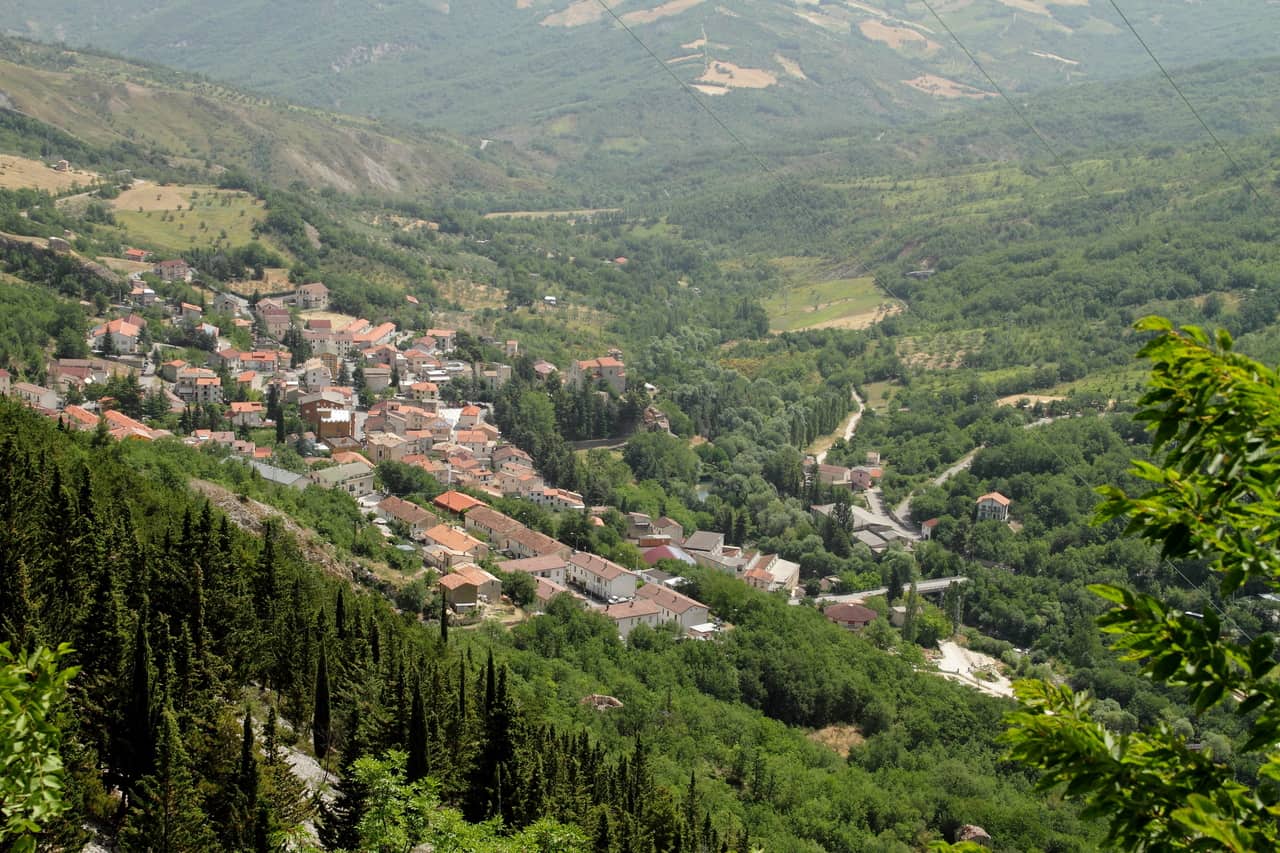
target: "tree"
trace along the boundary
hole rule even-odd
[[[1040,681],[1019,682],[1015,688],[1023,707],[1011,717],[1007,739],[1014,757],[1040,770],[1042,790],[1065,786],[1066,795],[1084,801],[1086,814],[1103,819],[1109,829],[1105,845],[1132,849],[1253,851],[1280,847],[1272,788],[1280,773],[1280,683],[1271,678],[1277,644],[1269,632],[1251,639],[1225,625],[1214,611],[1185,613],[1154,597],[1117,586],[1099,584],[1090,588],[1116,606],[1098,619],[1104,631],[1116,636],[1115,646],[1152,681],[1184,690],[1198,714],[1223,703],[1249,722],[1250,738],[1240,749],[1257,754],[1259,784],[1243,780],[1207,752],[1191,749],[1183,733],[1164,721],[1154,728],[1125,735],[1107,730],[1090,696]],[[1137,418],[1154,431],[1153,450],[1164,453],[1163,467],[1136,460],[1131,473],[1152,486],[1136,498],[1115,487],[1103,487],[1099,520],[1127,519],[1129,530],[1160,546],[1166,560],[1205,560],[1218,579],[1218,593],[1225,598],[1247,583],[1280,589],[1280,501],[1280,380],[1275,371],[1233,352],[1231,338],[1223,331],[1213,339],[1194,326],[1176,330],[1165,320],[1149,317],[1136,328],[1158,333],[1138,354],[1152,362],[1152,376]]]
[[[503,573],[501,577],[503,594],[507,595],[511,602],[522,609],[532,603],[536,596],[536,583],[531,575],[525,572],[516,571],[509,573]]]
[[[47,822],[66,811],[68,805],[63,798],[64,770],[60,752],[61,733],[57,719],[57,708],[65,696],[67,683],[79,672],[77,667],[59,669],[60,662],[72,652],[65,643],[55,651],[40,647],[25,657],[17,657],[6,643],[0,643],[0,767],[5,768],[0,779],[0,846],[24,853],[36,850],[35,836]]]
[[[320,645],[316,679],[313,718],[313,746],[317,759],[323,763],[327,757],[331,744],[331,701],[326,648],[322,637]]]

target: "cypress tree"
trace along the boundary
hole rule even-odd
[[[342,587],[339,587],[335,606],[335,621],[336,635],[339,640],[345,640],[347,635],[346,628],[346,609],[344,592]]]
[[[442,645],[447,645],[448,641],[448,623],[447,602],[442,594],[441,600],[440,619],[440,637]]]
[[[424,705],[420,689],[416,685],[412,689],[412,699],[408,735],[406,774],[408,782],[413,783],[425,777],[428,771],[427,745],[427,731]]]
[[[243,795],[245,801],[251,809],[255,807],[258,800],[259,779],[257,762],[254,752],[255,738],[250,711],[246,707],[243,724],[242,747],[236,782],[237,786]]]
[[[131,799],[135,794],[134,786],[143,777],[153,771],[155,758],[154,710],[152,697],[153,679],[151,665],[151,653],[147,624],[147,616],[145,608],[138,616],[134,639],[128,692],[123,704],[122,749],[119,755]]]
[[[313,720],[313,745],[317,759],[323,763],[327,757],[331,743],[331,701],[326,648],[325,644],[321,640],[316,675]]]

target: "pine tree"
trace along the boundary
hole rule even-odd
[[[331,703],[326,647],[322,639],[320,645],[316,679],[313,719],[313,745],[317,759],[323,764],[328,755],[331,744]]]
[[[335,629],[338,640],[342,641],[346,640],[347,635],[346,626],[346,607],[343,589],[340,585],[337,592],[337,597],[335,607]]]

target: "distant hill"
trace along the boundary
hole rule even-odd
[[[11,0],[5,26],[11,34],[99,47],[198,72],[313,105],[534,142],[548,149],[632,150],[651,145],[694,144],[689,125],[704,121],[671,80],[594,0],[389,0],[343,4],[295,0],[149,1]],[[992,89],[922,3],[913,0],[609,0],[611,8],[677,75],[734,118],[742,134],[774,134],[781,128],[839,129],[917,119],[985,100]],[[1070,82],[1120,79],[1153,70],[1148,59],[1106,0],[940,0],[934,6],[1008,93],[1020,95]],[[1280,4],[1230,0],[1205,3],[1127,0],[1122,7],[1169,66],[1269,54],[1280,29]]]
[[[172,165],[204,170],[239,169],[258,179],[283,187],[296,182],[315,189],[330,188],[344,192],[412,195],[538,187],[541,183],[510,147],[438,132],[398,130],[371,119],[342,116],[213,83],[193,75],[92,53],[76,52],[11,38],[0,38],[0,110],[34,119],[98,148],[117,146],[161,152]],[[49,156],[61,156],[59,142],[47,142]],[[521,173],[531,177],[514,182],[509,175]]]

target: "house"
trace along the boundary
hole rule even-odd
[[[534,467],[533,460],[529,454],[514,445],[506,444],[496,448],[491,455],[491,463],[497,468],[507,468],[522,472],[532,471]]]
[[[481,408],[473,404],[468,404],[461,409],[456,426],[460,430],[473,428],[483,420],[483,412]]]
[[[156,292],[149,286],[141,282],[135,282],[131,287],[129,297],[130,303],[136,306],[148,307],[154,305],[158,298]]]
[[[830,621],[848,630],[861,630],[877,618],[876,612],[860,604],[851,602],[836,604],[826,607],[823,611],[824,616]]]
[[[327,310],[329,303],[329,289],[322,283],[316,282],[301,285],[296,288],[294,294],[294,302],[301,310]]]
[[[308,474],[309,481],[322,488],[344,491],[355,497],[360,497],[374,491],[373,469],[359,462],[354,462],[315,470]]]
[[[568,555],[571,550],[568,546],[549,536],[526,527],[522,527],[507,534],[506,550],[517,558],[551,555],[549,554]]]
[[[743,566],[742,577],[750,586],[769,592],[782,591],[791,594],[799,587],[799,577],[800,567],[798,563],[782,559],[777,554],[756,554]]]
[[[456,564],[484,559],[489,553],[488,545],[447,524],[439,524],[423,532],[422,537],[425,544],[426,560],[439,568],[447,568]]]
[[[581,588],[601,600],[629,598],[635,595],[637,584],[637,577],[634,573],[615,563],[597,555],[586,552],[574,552],[569,559],[567,579],[571,585]]]
[[[676,560],[689,565],[696,565],[695,559],[678,546],[667,544],[646,549],[642,554],[642,558],[647,565],[654,565],[660,560]]]
[[[685,551],[689,552],[696,560],[700,554],[720,555],[724,547],[724,534],[710,531],[695,531],[686,538],[682,544]]]
[[[439,400],[439,386],[435,383],[427,381],[414,382],[409,387],[409,396],[416,401],[438,404]]]
[[[108,426],[109,433],[115,440],[123,440],[129,438],[135,438],[148,441],[171,435],[167,430],[152,430],[142,423],[120,412],[108,410],[102,414]]]
[[[410,453],[413,444],[407,438],[390,433],[382,432],[366,433],[364,447],[369,458],[376,464],[388,461],[400,462]]]
[[[262,427],[265,410],[264,403],[249,401],[247,402],[231,402],[230,407],[231,422],[236,426],[251,427]]]
[[[390,343],[394,338],[397,328],[395,324],[390,322],[385,322],[377,326],[353,333],[352,346],[362,350],[368,348]]]
[[[615,395],[621,395],[625,392],[626,380],[625,364],[617,358],[607,356],[602,358],[571,361],[567,381],[573,387],[593,386],[598,382],[603,382]]]
[[[448,604],[456,609],[460,607],[473,606],[481,602],[498,602],[501,597],[501,582],[490,573],[472,564],[463,564],[457,566],[451,573],[442,576],[438,582],[445,600]]]
[[[380,516],[389,521],[396,521],[403,524],[408,530],[411,538],[419,538],[429,529],[437,525],[439,521],[435,515],[418,505],[394,496],[389,496],[377,504],[377,511]]]
[[[123,255],[124,259],[133,262],[145,262],[149,258],[151,253],[145,250],[138,248],[129,247],[124,250]]]
[[[976,517],[977,521],[992,520],[1008,522],[1010,499],[998,492],[994,491],[983,495],[976,500]]]
[[[11,375],[7,370],[0,368],[0,396],[8,396],[11,392],[12,380]]]
[[[180,303],[179,312],[180,317],[183,322],[195,324],[202,321],[204,312],[200,306],[185,302]]]
[[[662,584],[647,583],[636,590],[636,600],[647,599],[658,605],[662,611],[663,621],[676,621],[683,630],[706,622],[710,619],[707,606]]]
[[[921,524],[921,540],[927,540],[932,539],[938,524],[939,518],[932,518],[925,521]]]
[[[556,488],[544,488],[541,492],[530,495],[533,501],[554,511],[575,511],[580,512],[585,509],[585,503],[582,495],[578,493]]]
[[[652,523],[652,534],[666,536],[673,542],[681,542],[684,538],[684,530],[682,524],[667,516],[661,516]]]
[[[451,490],[439,495],[433,500],[433,504],[442,509],[460,515],[475,507],[484,506],[483,502],[469,495],[456,491]]]
[[[365,366],[363,369],[365,386],[373,393],[378,393],[391,385],[391,368],[383,366]]]
[[[529,574],[535,577],[549,580],[562,587],[567,583],[568,559],[562,555],[554,554],[549,554],[538,556],[509,560],[499,564],[502,571],[510,573],[519,571]]]
[[[161,261],[154,265],[153,273],[165,282],[183,281],[189,283],[192,279],[193,271],[185,261],[180,259]]]
[[[138,326],[123,319],[115,319],[94,328],[90,333],[88,342],[91,349],[101,351],[105,349],[108,335],[110,336],[111,346],[117,353],[136,353],[141,330]]]
[[[58,409],[59,400],[57,392],[51,389],[26,382],[19,382],[11,384],[11,393],[30,407],[54,411]]]
[[[306,361],[301,368],[299,378],[302,385],[310,391],[314,391],[332,385],[333,381],[333,376],[330,370],[320,358],[313,358]]]
[[[281,303],[272,299],[263,299],[258,302],[255,310],[257,315],[268,335],[275,338],[281,337],[292,325],[292,318],[288,309]]]
[[[324,441],[332,447],[335,442],[348,442],[355,445],[355,412],[348,409],[317,409],[318,415],[313,427],[317,440]]]
[[[204,368],[194,368],[188,367],[177,370],[174,392],[187,403],[221,403],[223,398],[220,377],[212,371]]]
[[[454,443],[470,452],[476,459],[488,459],[493,449],[494,443],[487,433],[480,430],[470,429],[458,429],[453,436]]]
[[[227,292],[215,293],[211,302],[212,310],[216,313],[226,314],[233,317],[249,313],[249,304],[248,300],[235,294]]]
[[[615,623],[621,637],[625,640],[637,625],[644,624],[655,628],[664,621],[662,609],[653,601],[638,598],[633,600],[613,604],[604,609],[604,615]]]
[[[553,581],[545,577],[535,576],[535,599],[530,608],[537,613],[545,613],[548,605],[556,596],[564,594],[573,595],[571,591],[562,584]]]
[[[455,330],[447,329],[428,329],[425,336],[432,339],[434,346],[438,352],[449,352],[455,349],[457,333]]]
[[[315,428],[321,416],[320,412],[327,411],[345,409],[347,405],[345,397],[336,391],[324,390],[322,391],[309,393],[299,397],[297,401],[301,419]]]
[[[464,526],[467,531],[481,533],[495,550],[503,550],[507,549],[507,535],[525,526],[520,522],[486,505],[472,507],[465,515]]]

